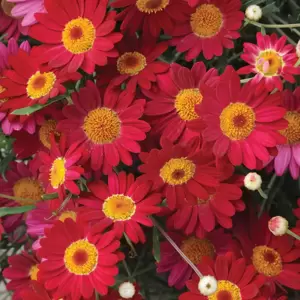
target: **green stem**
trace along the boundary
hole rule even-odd
[[[132,279],[132,275],[128,265],[125,259],[122,261],[122,262],[125,269],[130,279],[131,277]]]
[[[0,198],[5,198],[11,200],[18,201],[22,201],[26,202],[24,201],[28,202],[26,201],[34,202],[34,200],[30,199],[28,199],[11,196],[4,194],[0,194]]]
[[[243,79],[240,80],[241,83],[245,83],[251,80],[252,79],[254,78],[252,76],[251,78],[247,78]]]
[[[300,236],[288,229],[287,232],[287,234],[291,236],[300,241]]]
[[[137,257],[138,256],[136,251],[131,241],[127,235],[128,234],[124,233],[124,237],[125,237],[127,243],[131,249],[131,258]]]
[[[150,217],[154,225],[167,240],[174,248],[186,262],[194,271],[199,277],[200,278],[204,277],[203,276],[199,269],[193,264],[193,263],[182,251],[172,239],[158,223],[153,217]]]
[[[265,28],[300,28],[300,23],[290,24],[266,24],[253,21],[246,19],[248,23],[249,23],[257,27],[262,28],[262,27]]]

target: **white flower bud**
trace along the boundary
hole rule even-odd
[[[130,299],[134,296],[136,291],[135,292],[135,287],[132,283],[128,282],[123,282],[119,287],[119,293],[122,298],[126,299]]]
[[[299,40],[296,46],[296,53],[299,58],[300,58],[300,40]]]
[[[252,5],[248,6],[245,12],[246,17],[250,20],[253,21],[258,21],[262,16],[262,9],[257,5]]]
[[[253,191],[257,190],[261,187],[262,181],[261,176],[258,174],[254,172],[251,172],[247,174],[244,179],[244,186],[248,189]]]
[[[218,285],[218,283],[214,276],[206,275],[208,276],[203,276],[200,280],[198,285],[198,289],[201,294],[205,296],[209,296],[213,294],[217,291]]]
[[[280,216],[276,216],[276,217],[271,218],[269,222],[268,223],[268,227],[271,232],[276,236],[281,236],[286,234],[288,230],[288,221],[284,218]]]

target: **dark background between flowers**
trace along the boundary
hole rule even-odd
[[[156,229],[146,229],[147,240],[146,244],[135,246],[136,256],[124,240],[120,249],[126,254],[127,271],[124,265],[120,263],[120,272],[117,278],[117,284],[127,280],[135,280],[141,286],[141,292],[145,299],[167,300],[178,299],[179,292],[175,289],[168,287],[166,276],[156,274],[156,259],[159,259],[159,241],[163,239],[158,233]],[[258,193],[253,193],[245,192],[245,199],[251,205],[260,204],[262,210],[268,211],[270,215],[281,215],[288,219],[292,227],[295,224],[296,220],[291,210],[296,207],[296,202],[300,195],[300,178],[294,181],[288,173],[278,178],[272,173],[261,172],[263,180],[263,190],[268,193],[268,200],[263,203],[263,200]],[[286,35],[289,43],[296,45],[300,37],[300,30],[294,29],[267,29],[244,23],[244,25],[241,29],[241,38],[235,41],[235,48],[230,50],[225,48],[223,55],[208,61],[201,55],[192,62],[185,62],[183,54],[177,53],[174,47],[170,47],[163,55],[160,59],[169,63],[175,62],[190,68],[197,61],[203,61],[208,68],[215,67],[222,73],[226,65],[232,65],[237,69],[245,64],[239,58],[243,48],[243,42],[255,42],[255,36],[258,31],[266,32],[268,35],[274,32],[280,35]],[[244,12],[246,7],[253,4],[260,5],[263,11],[263,17],[259,22],[267,24],[294,23],[300,23],[300,0],[242,0],[243,6],[242,8]],[[25,228],[20,227],[9,240],[5,235],[0,243],[0,266],[2,271],[7,265],[7,256],[19,251],[25,242],[24,235],[26,231]],[[0,131],[0,170],[1,176],[4,176],[10,162],[16,159],[12,149],[13,139],[6,136]],[[137,166],[139,161],[136,161],[135,165],[129,168],[122,166],[117,167],[119,170],[124,169],[138,175]],[[289,295],[289,299],[300,300],[300,294],[295,291],[290,291]],[[293,89],[300,84],[300,77],[298,77],[296,85],[285,84],[285,88]],[[237,168],[237,172],[243,174],[247,174],[248,170],[242,166]],[[168,40],[170,37],[162,35],[160,40]],[[84,73],[83,80],[80,84],[89,78]],[[5,283],[5,279],[0,274],[0,281]],[[36,41],[30,40],[31,45],[35,45]],[[163,224],[163,219],[159,221]],[[0,294],[1,300],[3,294]]]

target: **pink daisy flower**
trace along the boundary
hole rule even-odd
[[[10,69],[10,65],[8,61],[8,57],[11,55],[16,55],[18,52],[19,47],[16,40],[12,38],[8,40],[8,45],[6,46],[2,43],[0,41],[0,78],[2,77],[2,73],[6,70]],[[10,121],[7,117],[7,113],[5,112],[1,112],[0,110],[0,123],[3,131],[6,135],[10,135],[11,134],[13,130],[19,130],[23,127],[24,127],[29,130],[30,130],[31,126],[31,121],[26,124],[23,125],[19,123],[21,122],[15,121]],[[20,48],[29,53],[30,49],[30,45],[29,45],[28,41],[26,41],[21,43]],[[4,87],[0,85],[0,93],[1,93],[6,90],[5,89]],[[5,103],[6,99],[1,99],[0,104],[0,108],[3,103]],[[1,21],[0,19],[0,23],[1,25]]]
[[[29,26],[37,22],[35,18],[35,13],[42,13],[46,11],[44,5],[44,0],[6,0],[10,3],[12,3],[15,5],[12,9],[11,12],[12,16],[19,19],[21,18],[22,20],[22,26]]]
[[[244,52],[241,56],[242,59],[250,65],[248,65],[239,69],[238,74],[244,74],[257,73],[251,81],[253,84],[257,84],[259,85],[255,88],[258,93],[265,89],[272,91],[276,88],[281,91],[283,88],[282,79],[292,83],[295,83],[294,75],[300,74],[300,68],[295,66],[298,59],[294,45],[286,45],[286,35],[278,38],[276,34],[268,35],[262,35],[261,33],[257,33],[257,44],[248,43],[244,43]]]
[[[218,229],[206,235],[204,238],[200,239],[194,236],[187,236],[174,232],[168,232],[169,235],[180,248],[185,255],[196,265],[197,265],[201,262],[203,257],[206,256],[214,258],[216,254],[222,254],[233,248],[234,246],[232,238],[230,234],[226,234],[223,229]],[[185,285],[186,281],[190,279],[193,273],[192,269],[182,258],[179,254],[168,241],[163,241],[160,245],[161,260],[157,265],[157,272],[159,273],[170,272],[168,279],[169,286],[174,286],[178,289],[182,289]]]
[[[280,131],[281,134],[285,136],[287,140],[286,144],[277,146],[278,154],[272,162],[274,166],[275,171],[278,176],[282,176],[285,171],[289,169],[291,176],[295,179],[299,178],[300,166],[300,86],[293,91],[287,90],[283,91],[283,104],[287,111],[284,118],[288,121],[288,127],[285,129]]]
[[[22,20],[20,19],[14,18],[11,13],[14,6],[14,4],[13,3],[9,3],[8,0],[2,0],[0,4],[0,33],[2,34],[6,34],[5,37],[7,40],[13,37],[14,38],[18,39],[20,35],[20,34],[27,35],[28,31],[28,27],[26,27],[22,26]]]

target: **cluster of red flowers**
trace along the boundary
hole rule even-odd
[[[160,243],[161,258],[157,265],[157,273],[169,272],[168,285],[183,290],[179,300],[255,300],[284,299],[285,287],[300,290],[300,244],[288,236],[273,236],[268,229],[269,215],[263,214],[258,220],[255,208],[247,209],[243,197],[243,176],[237,174],[234,167],[242,165],[251,170],[273,169],[279,177],[288,170],[294,179],[299,179],[300,169],[300,87],[292,91],[283,89],[283,80],[293,83],[300,72],[295,47],[287,44],[285,37],[257,34],[257,44],[244,43],[244,51],[241,57],[248,65],[237,70],[228,65],[222,73],[215,68],[207,69],[199,54],[207,60],[222,55],[224,48],[233,48],[244,18],[239,0],[49,0],[0,0],[0,32],[6,34],[0,46],[0,123],[3,133],[14,138],[13,148],[17,160],[11,163],[5,177],[1,180],[0,206],[12,208],[34,206],[29,212],[4,216],[0,222],[1,232],[12,233],[22,224],[26,224],[28,241],[23,252],[9,258],[9,267],[2,272],[15,300],[72,299],[95,299],[95,291],[106,299],[141,299],[137,288],[127,297],[111,289],[119,272],[117,264],[126,258],[120,247],[124,237],[133,244],[146,243],[145,227],[152,227],[154,218],[166,218],[166,233],[203,275],[213,275],[219,284],[212,295],[204,295],[199,288],[199,277],[167,240]],[[183,58],[191,68],[162,60],[161,55],[173,47],[175,53],[185,52]],[[248,83],[242,84],[240,74],[256,74]],[[29,36],[24,43],[18,43],[20,34]]]

